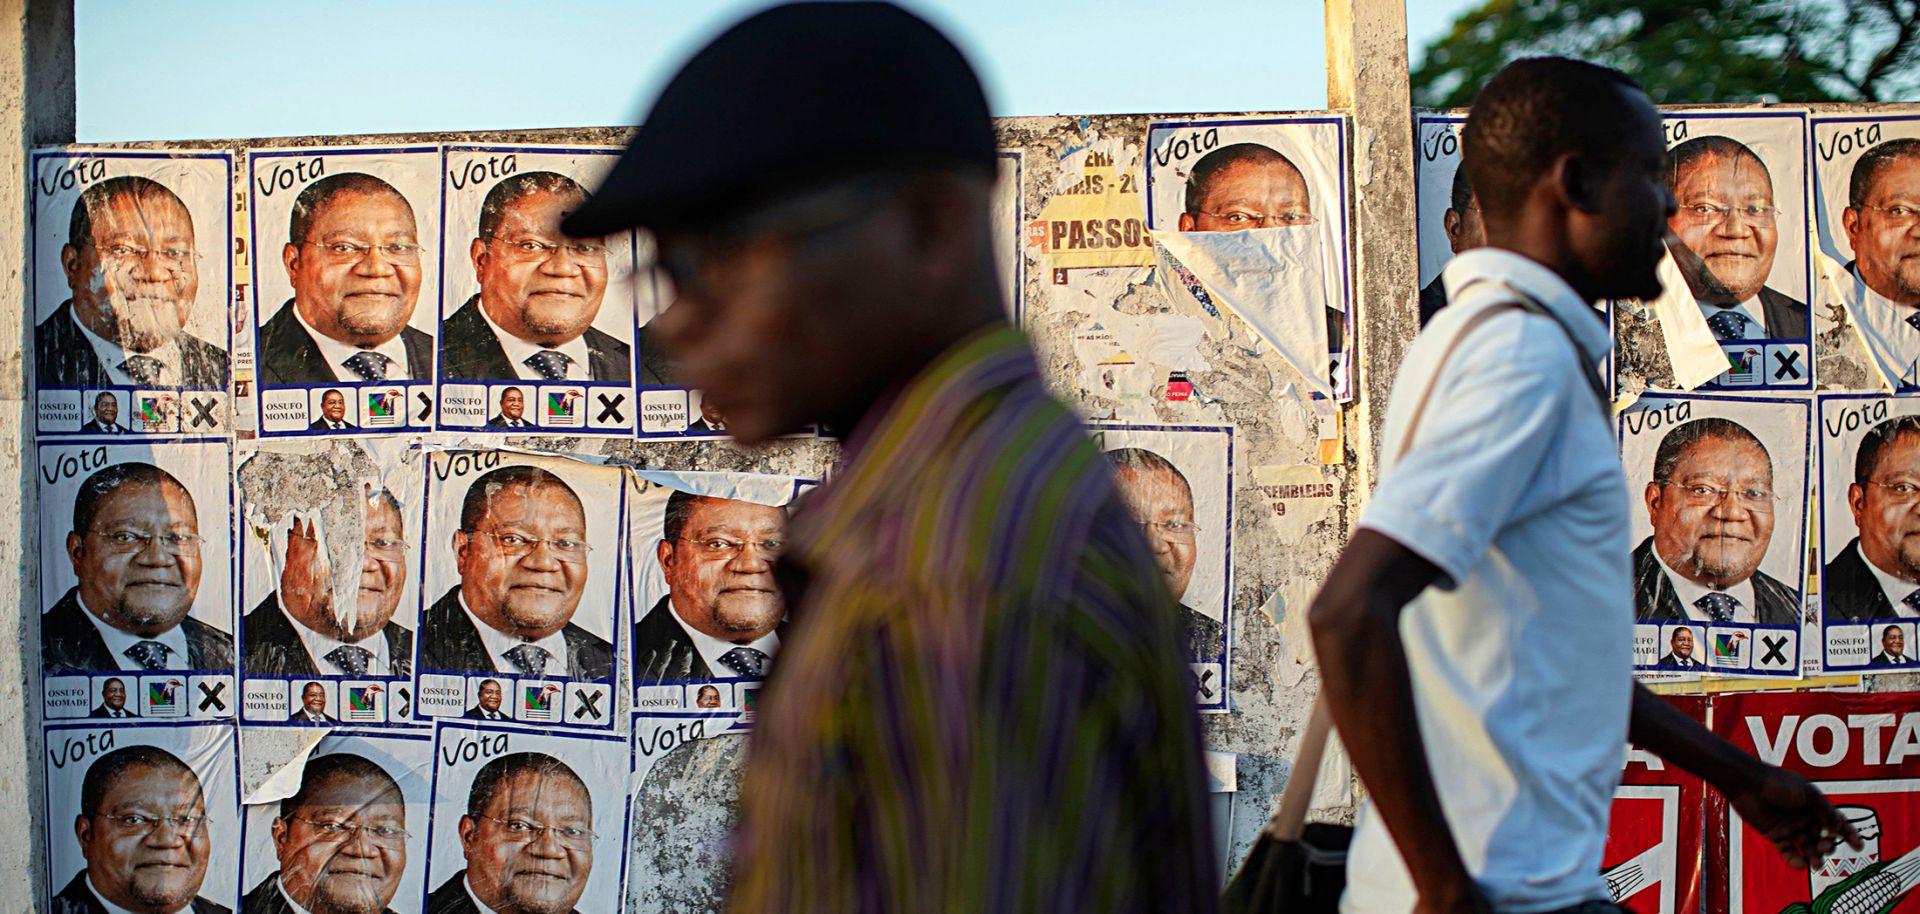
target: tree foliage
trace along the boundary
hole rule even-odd
[[[1469,105],[1476,89],[1508,61],[1525,56],[1559,53],[1617,67],[1633,77],[1661,104],[1748,102],[1899,101],[1920,97],[1920,0],[1492,0],[1456,20],[1449,34],[1427,46],[1411,77],[1416,104],[1433,108]]]

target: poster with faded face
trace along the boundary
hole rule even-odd
[[[798,488],[794,477],[721,473],[672,473],[641,471],[633,477],[628,541],[633,552],[632,649],[635,707],[650,709],[736,709],[745,707],[751,692],[769,672],[784,635],[787,606],[772,571],[784,548],[788,506]]]
[[[53,718],[100,716],[173,719],[230,717],[235,714],[232,587],[231,448],[225,440],[178,440],[135,443],[43,444],[38,447],[42,683],[47,717]]]
[[[628,746],[624,736],[534,732],[480,722],[442,721],[436,725],[433,762],[434,811],[430,828],[426,910],[607,914],[622,911],[628,795]]]
[[[1140,525],[1170,591],[1178,603],[1185,650],[1196,680],[1196,702],[1206,711],[1226,711],[1225,683],[1232,586],[1232,529],[1233,429],[1225,426],[1152,426],[1094,425],[1095,438],[1113,468],[1120,496]]]
[[[633,797],[628,860],[626,911],[630,914],[650,914],[709,909],[721,903],[732,861],[728,851],[745,756],[747,724],[737,713],[706,711],[663,712],[637,711],[631,716],[632,764],[629,779]]]
[[[1822,363],[1830,357],[1825,346],[1831,330],[1836,359],[1843,358],[1864,370],[1844,373],[1839,366],[1821,366],[1822,386],[1900,390],[1920,388],[1920,231],[1920,116],[1848,116],[1813,117],[1811,124],[1815,174],[1816,299],[1822,306],[1816,331],[1823,339]]]
[[[419,629],[424,457],[400,439],[271,440],[243,446],[236,473],[242,521],[240,652],[244,718],[251,725],[412,724],[414,643]]]
[[[238,855],[229,852],[240,844],[236,736],[232,723],[89,723],[50,723],[45,741],[47,896],[58,911],[215,912],[235,910],[240,900]]]
[[[1632,519],[1636,668],[1679,677],[1711,673],[1798,678],[1802,673],[1804,543],[1811,404],[1803,399],[1764,399],[1712,394],[1648,394],[1618,417],[1620,444],[1634,510]]]
[[[619,148],[544,146],[451,146],[444,148],[443,189],[446,211],[441,254],[445,269],[439,303],[438,426],[443,429],[520,434],[563,431],[567,434],[631,434],[637,417],[635,384],[660,385],[659,353],[651,352],[636,323],[635,251],[631,231],[598,238],[570,238],[559,231],[560,220],[579,208],[618,158]]]
[[[227,306],[233,246],[227,199],[234,172],[232,153],[188,151],[145,152],[61,148],[36,151],[31,158],[32,250],[30,319],[34,322],[36,427],[40,435],[94,434],[225,435],[232,430],[229,401],[230,339]]]
[[[1204,309],[1226,308],[1248,323],[1263,340],[1299,371],[1306,387],[1340,400],[1348,399],[1355,326],[1349,318],[1345,121],[1339,117],[1289,117],[1151,122],[1146,135],[1147,225],[1165,254],[1173,292],[1190,296]]]
[[[1419,319],[1422,327],[1448,302],[1440,273],[1455,254],[1485,245],[1486,241],[1479,205],[1462,164],[1461,135],[1466,120],[1464,114],[1419,114],[1416,125],[1416,195],[1419,271]]]
[[[243,798],[244,820],[242,885],[247,887],[240,909],[248,912],[298,910],[318,914],[419,914],[424,908],[427,839],[431,804],[431,734],[335,730],[290,759],[271,761],[276,770],[259,788]]]
[[[1819,398],[1820,561],[1821,632],[1825,669],[1832,672],[1909,671],[1914,668],[1911,625],[1920,615],[1920,396],[1830,395]]]
[[[1667,184],[1679,207],[1668,220],[1670,254],[1685,287],[1684,292],[1727,357],[1726,370],[1705,385],[1710,388],[1808,389],[1813,381],[1810,308],[1811,266],[1805,228],[1808,213],[1805,113],[1774,109],[1738,110],[1662,112],[1668,149]]]
[[[1024,154],[1019,150],[1001,149],[998,153],[999,171],[993,188],[991,217],[996,264],[998,268],[1007,309],[1013,323],[1018,327],[1023,313],[1022,302],[1025,280],[1025,259],[1021,252],[1023,218],[1023,190]]]
[[[456,451],[429,454],[424,532],[423,610],[415,664],[418,689],[415,717],[468,718],[611,729],[616,713],[613,696],[623,554],[625,472],[618,468],[516,453]]]
[[[440,151],[438,146],[316,147],[250,150],[248,202],[254,250],[252,261],[254,358],[259,433],[264,436],[349,435],[431,429],[440,265],[438,260],[441,210]]]

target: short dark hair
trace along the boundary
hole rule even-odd
[[[549,486],[557,487],[568,494],[575,505],[584,513],[584,505],[570,486],[558,476],[543,468],[527,465],[513,465],[492,470],[476,479],[466,492],[462,505],[459,530],[470,533],[475,531],[490,509],[491,499],[502,490],[515,486],[534,488]]]
[[[96,759],[89,767],[82,781],[80,815],[91,816],[97,814],[109,786],[134,768],[147,768],[184,773],[193,779],[196,789],[200,789],[198,775],[180,759],[167,750],[151,745],[134,745],[116,749]]]
[[[588,195],[585,189],[570,177],[550,171],[537,171],[509,176],[491,188],[484,199],[479,215],[476,236],[483,241],[492,239],[503,217],[503,211],[519,198],[542,192],[571,195],[584,202]]]
[[[1675,628],[1670,634],[1668,643],[1672,644],[1679,634],[1685,633],[1692,637],[1693,633],[1691,627],[1683,625]]]
[[[123,689],[125,684],[122,678],[118,677],[109,677],[103,682],[102,686],[103,690],[106,686],[118,683],[122,685]]]
[[[1468,176],[1468,172],[1463,163],[1455,169],[1450,188],[1450,208],[1453,212],[1464,214],[1472,202],[1474,194]]]
[[[78,247],[91,241],[91,215],[94,209],[107,207],[113,197],[126,196],[136,199],[151,198],[170,200],[186,212],[186,206],[175,193],[159,182],[142,176],[124,175],[105,179],[88,187],[76,200],[69,220],[68,244]]]
[[[498,688],[502,686],[499,680],[494,678],[485,678],[480,685],[481,689],[490,684]]]
[[[94,403],[96,409],[102,400],[108,400],[117,403],[117,398],[112,391],[100,391],[96,396]]]
[[[1189,175],[1185,193],[1185,211],[1190,215],[1199,215],[1205,197],[1218,173],[1236,164],[1264,165],[1279,162],[1298,174],[1300,169],[1283,154],[1267,146],[1256,143],[1238,143],[1215,149],[1198,160]]]
[[[1611,68],[1563,57],[1536,57],[1511,62],[1492,77],[1476,95],[1462,134],[1463,160],[1484,215],[1506,217],[1519,209],[1528,191],[1559,155],[1572,152],[1609,165],[1618,158],[1620,127],[1632,112],[1623,91],[1643,91],[1628,75]]]
[[[321,687],[324,692],[324,685],[318,681],[308,681],[302,685],[302,691],[303,695],[307,688],[317,686]]]
[[[663,539],[671,543],[678,542],[694,504],[705,496],[675,489],[668,498],[663,517]]]
[[[1758,448],[1767,459],[1771,470],[1771,457],[1766,447],[1750,430],[1731,420],[1720,417],[1708,417],[1689,421],[1675,427],[1664,436],[1657,448],[1654,460],[1652,480],[1657,483],[1669,482],[1682,457],[1695,445],[1708,439],[1749,443]]]
[[[1849,207],[1857,209],[1865,206],[1869,193],[1881,174],[1900,159],[1910,157],[1920,157],[1920,138],[1909,138],[1903,137],[1885,141],[1866,150],[1854,164],[1849,181]]]
[[[72,533],[87,534],[102,502],[124,485],[172,486],[184,496],[197,515],[192,493],[176,478],[165,470],[151,464],[136,461],[111,465],[95,472],[84,480],[77,489],[72,515]]]
[[[590,811],[592,798],[586,783],[566,764],[553,756],[536,752],[519,752],[493,759],[480,769],[470,789],[466,815],[478,818],[483,815],[497,792],[501,782],[518,773],[527,772],[537,776],[559,776],[576,784],[587,797]]]
[[[356,755],[337,753],[311,757],[303,768],[300,785],[296,793],[280,802],[278,818],[285,819],[311,802],[315,793],[328,784],[339,780],[372,781],[378,788],[362,792],[359,798],[363,803],[369,803],[390,793],[404,800],[399,784],[388,772],[372,761]]]
[[[1863,487],[1869,485],[1878,467],[1882,452],[1903,434],[1920,434],[1920,415],[1895,416],[1881,422],[1867,432],[1857,447],[1854,469],[1854,482]]]
[[[1697,160],[1710,157],[1728,160],[1744,157],[1758,165],[1771,186],[1771,174],[1766,164],[1752,149],[1736,139],[1721,135],[1708,135],[1690,139],[1672,148],[1669,152],[1668,169],[1668,186],[1670,191],[1677,191],[1680,174]]]
[[[341,194],[353,193],[369,195],[386,194],[398,199],[406,210],[410,220],[414,219],[414,214],[410,203],[403,194],[383,179],[366,173],[346,172],[322,178],[305,187],[295,199],[290,212],[288,242],[296,245],[306,242],[313,223],[322,210]]]
[[[322,397],[323,403],[328,396],[339,395],[344,402],[345,399],[344,390],[337,388],[329,388],[324,391]]]
[[[1882,633],[1882,638],[1891,633],[1899,633],[1900,630],[1897,624],[1890,624],[1885,626]]]
[[[1156,471],[1168,473],[1176,480],[1191,502],[1193,497],[1191,485],[1182,472],[1169,461],[1156,453],[1142,448],[1128,447],[1107,451],[1105,456],[1116,473],[1121,470],[1129,470],[1137,473],[1142,472]]]

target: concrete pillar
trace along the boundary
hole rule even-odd
[[[1354,301],[1361,348],[1356,367],[1356,406],[1349,429],[1358,464],[1353,509],[1357,510],[1376,481],[1380,432],[1388,392],[1409,343],[1417,332],[1418,271],[1414,187],[1414,144],[1404,0],[1325,0],[1328,107],[1351,114],[1353,125],[1353,238]]]
[[[30,399],[31,306],[28,301],[29,233],[27,151],[34,145],[73,142],[75,125],[74,17],[72,0],[0,0],[0,26],[8,34],[0,53],[0,154],[8,180],[0,181],[0,300],[10,303],[0,314],[0,339],[14,342],[0,347],[0,480],[13,479],[17,507],[0,513],[0,590],[19,609],[0,615],[0,706],[9,710],[0,716],[0,822],[8,823],[15,840],[0,841],[0,883],[10,887],[5,895],[23,905],[29,896],[38,900],[34,908],[45,909],[45,861],[40,688],[37,503],[33,466],[33,405]]]

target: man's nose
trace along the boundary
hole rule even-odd
[[[543,539],[534,543],[532,548],[522,556],[520,560],[523,565],[534,570],[558,570],[562,564],[549,541]]]
[[[380,246],[376,245],[368,250],[365,256],[356,262],[353,272],[358,275],[369,276],[388,276],[396,273],[395,263],[383,251]]]

